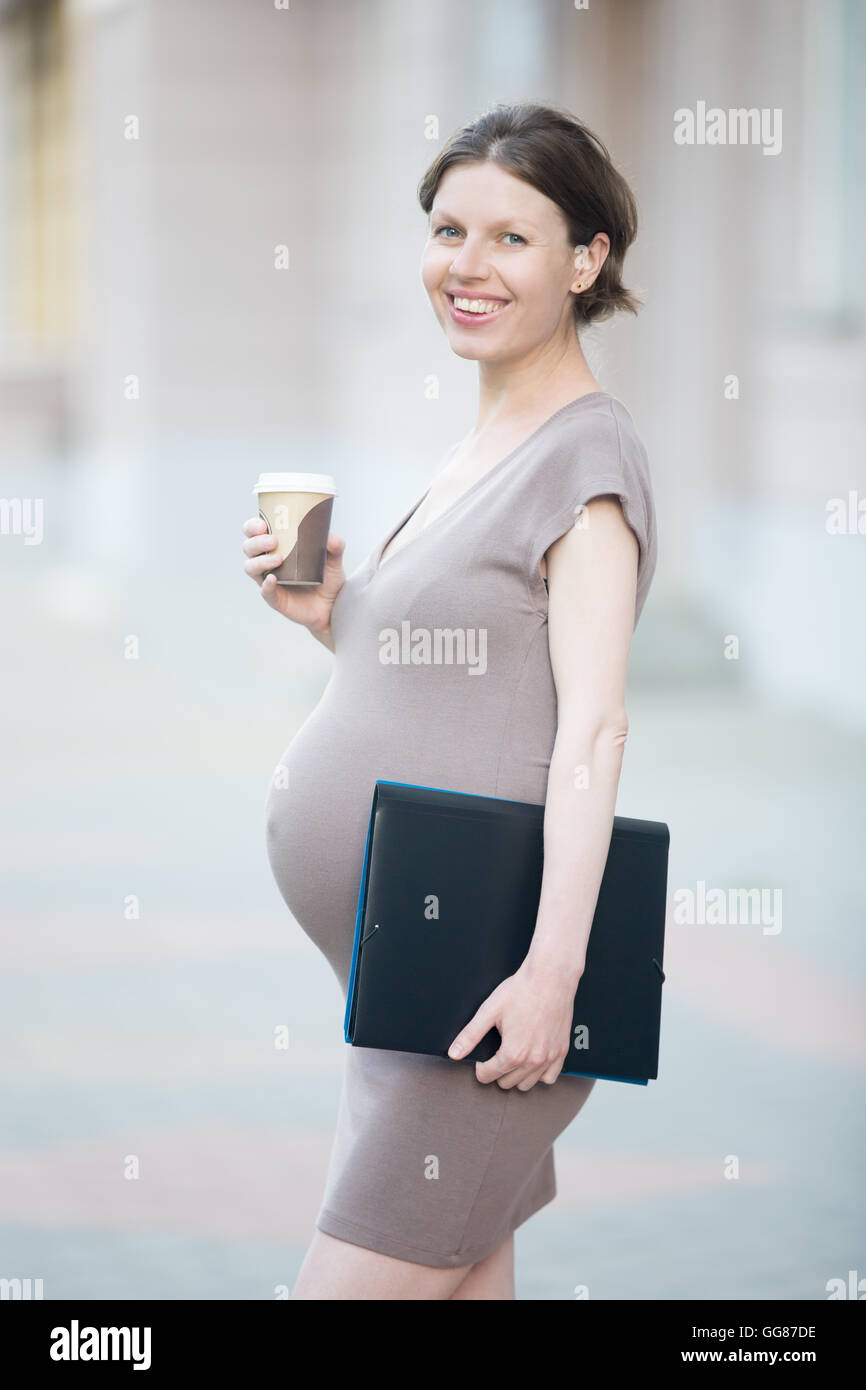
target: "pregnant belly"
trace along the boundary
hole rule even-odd
[[[390,698],[333,680],[280,759],[269,790],[266,809],[268,856],[277,885],[295,920],[326,956],[344,988],[348,985],[358,895],[371,805],[377,778],[539,803],[544,800],[549,744],[554,733],[535,708],[527,708],[525,720],[504,719],[503,711],[484,706],[479,694],[470,691],[471,702],[464,706],[443,702],[432,719],[428,704]]]
[[[370,749],[359,738],[359,730],[340,723],[326,695],[295,736],[274,772],[266,803],[266,832],[268,856],[277,886],[295,920],[326,956],[345,990],[348,982],[357,902],[375,774],[368,771]]]

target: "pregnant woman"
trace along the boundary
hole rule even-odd
[[[453,1043],[450,1058],[348,1047],[337,1131],[317,1227],[294,1291],[295,1299],[514,1299],[513,1231],[556,1195],[552,1143],[582,1108],[596,1082],[560,1073],[610,837],[626,733],[625,688],[630,643],[656,563],[656,527],[646,455],[629,413],[592,375],[579,343],[579,328],[637,303],[620,282],[624,256],[637,231],[634,199],[597,137],[565,111],[525,104],[495,108],[453,136],[419,184],[419,199],[429,220],[421,276],[435,314],[455,354],[478,364],[479,400],[476,426],[448,455],[427,490],[348,579],[342,568],[343,539],[331,533],[323,585],[313,591],[279,587],[270,572],[281,559],[259,519],[245,523],[246,568],[273,609],[304,626],[335,655],[324,695],[287,750],[268,797],[267,830],[271,866],[287,905],[347,989],[363,852],[374,782],[382,779],[544,804],[544,875],[531,948],[517,973],[501,983]],[[463,630],[467,653],[485,643],[483,664],[385,660],[387,632]],[[459,1061],[495,1025],[503,1038],[496,1056],[482,1064]]]

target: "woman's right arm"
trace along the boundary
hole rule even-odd
[[[278,538],[268,532],[267,526],[260,516],[245,521],[243,529],[244,535],[243,551],[246,557],[245,572],[256,581],[266,602],[285,617],[308,628],[312,635],[331,651],[335,651],[330,623],[333,604],[345,580],[342,558],[346,543],[334,532],[328,535],[326,562],[322,584],[315,588],[299,587],[279,584],[271,572],[284,558],[277,551]]]

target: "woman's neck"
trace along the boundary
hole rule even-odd
[[[479,405],[475,433],[510,420],[545,418],[581,395],[602,389],[590,370],[575,334],[572,343],[554,353],[548,351],[534,359],[515,364],[479,363]]]

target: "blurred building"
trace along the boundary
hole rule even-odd
[[[862,725],[866,720],[862,631],[866,536],[827,534],[827,500],[866,492],[864,378],[864,8],[855,0],[704,0],[617,0],[581,5],[552,0],[296,0],[286,7],[225,0],[6,0],[0,7],[0,310],[3,494],[46,496],[46,541],[38,558],[5,546],[8,562],[53,567],[92,596],[109,573],[175,579],[188,571],[191,527],[200,529],[216,583],[237,574],[237,523],[252,509],[249,489],[259,468],[275,461],[328,468],[342,488],[336,521],[356,562],[425,484],[444,448],[473,424],[474,373],[448,355],[417,278],[424,223],[414,192],[421,173],[450,131],[495,100],[538,99],[566,104],[597,130],[634,186],[643,223],[626,275],[646,300],[640,317],[601,327],[587,346],[605,385],[629,405],[650,450],[662,527],[660,572],[636,645],[636,673],[662,680],[725,679],[723,639],[740,638],[740,678],[757,689]],[[674,112],[698,106],[781,111],[781,146],[676,144]],[[288,269],[277,268],[278,247],[288,248]]]
[[[864,4],[854,0],[289,0],[0,0],[0,559],[4,577],[0,960],[0,1278],[44,1279],[45,1297],[272,1298],[292,1283],[317,1211],[340,1093],[343,1000],[329,966],[290,918],[266,862],[264,804],[276,759],[312,708],[333,666],[329,652],[263,606],[241,568],[240,533],[256,472],[271,465],[323,467],[340,483],[335,519],[352,568],[423,490],[446,447],[474,424],[475,371],[448,353],[417,274],[425,231],[415,186],[448,133],[498,99],[564,103],[600,133],[637,192],[642,223],[625,276],[646,302],[640,316],[602,325],[584,344],[600,380],[630,408],[650,454],[660,525],[660,561],[629,666],[631,730],[617,810],[671,825],[670,893],[697,885],[784,893],[784,932],[767,936],[753,923],[668,923],[660,1079],[649,1089],[598,1086],[591,1113],[556,1144],[560,1197],[519,1235],[521,1292],[571,1300],[578,1282],[599,1298],[822,1298],[851,1265],[852,1234],[862,1227],[864,738],[863,600],[866,541],[855,521],[864,478]],[[746,113],[747,142],[710,143],[696,134],[710,111]],[[25,544],[12,503],[44,500],[43,543]],[[855,497],[854,529],[828,531],[827,502]],[[141,1156],[142,1183],[122,1180],[129,1154]]]

